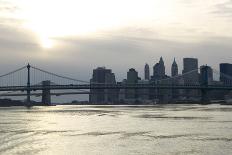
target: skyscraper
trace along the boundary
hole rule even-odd
[[[126,83],[129,84],[136,84],[138,81],[139,80],[138,73],[134,68],[131,68],[127,73],[127,78]],[[131,99],[133,102],[137,97],[137,90],[133,89],[126,89],[126,99]]]
[[[213,81],[213,71],[211,67],[209,66],[201,66],[200,69],[200,83],[204,85],[205,84],[211,84]]]
[[[132,84],[133,84],[137,83],[138,79],[138,72],[133,68],[129,69],[129,71],[127,73],[127,83]]]
[[[153,78],[154,80],[161,79],[165,78],[165,68],[163,58],[161,57],[159,61],[159,63],[156,63],[153,68]]]
[[[191,71],[199,69],[198,68],[198,59],[196,58],[184,58],[183,61],[183,65],[184,69],[183,70],[183,74]]]
[[[175,57],[174,59],[171,70],[171,76],[174,77],[178,75],[178,66],[175,60]]]
[[[185,79],[185,83],[188,84],[194,84],[199,83],[198,65],[198,59],[194,58],[184,58],[183,61],[183,69],[184,67],[182,74],[183,72],[183,76]]]
[[[159,63],[159,72],[161,76],[165,76],[165,68],[163,58],[161,56]]]
[[[183,73],[184,84],[187,85],[192,85],[197,84],[195,85],[199,84],[199,80],[198,65],[198,59],[194,58],[184,58],[183,61],[183,69],[182,73]],[[185,90],[185,94],[187,98],[191,97],[192,98],[196,98],[198,95],[199,97],[200,91],[196,90]]]
[[[161,56],[159,62],[154,65],[153,70],[153,74],[152,79],[153,83],[160,84],[166,84],[165,81],[159,81],[166,78],[169,77],[165,75],[165,67],[164,62],[162,57]],[[153,99],[159,100],[159,102],[166,102],[163,100],[166,100],[166,95],[169,95],[169,92],[167,90],[155,89],[151,89],[150,92],[150,98]]]
[[[175,60],[175,57],[171,68],[171,75],[172,77],[176,77],[178,74],[178,66]],[[172,89],[171,93],[172,95],[172,101],[174,101],[178,99],[179,91],[180,90]],[[174,84],[174,85],[179,83],[179,79],[177,78],[173,78],[172,80],[172,84]]]
[[[98,67],[98,68],[93,70],[92,80],[91,78],[90,82],[95,84],[100,83],[102,84],[107,83],[116,83],[114,75],[111,70],[112,69],[107,69],[104,67]],[[96,104],[108,102],[107,97],[105,94],[106,90],[102,89],[90,89],[91,94],[89,96],[89,100],[90,102]]]
[[[224,83],[225,84],[232,84],[232,78],[231,80],[232,74],[232,64],[226,63],[221,63],[220,66],[220,81]]]
[[[150,72],[149,65],[147,64],[145,64],[144,73],[144,78],[145,80],[149,80],[150,78]]]
[[[114,89],[105,89],[105,98],[104,96],[105,100],[105,103],[116,103],[118,100],[118,91],[120,90]],[[115,74],[113,73],[106,73],[105,78],[105,83],[108,84],[116,84]]]

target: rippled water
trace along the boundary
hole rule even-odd
[[[130,155],[138,154],[151,155],[149,154],[162,155],[170,154],[179,155],[201,155],[205,154],[212,155],[227,155],[232,154],[232,106],[212,105],[167,105],[163,106],[106,106],[65,106],[43,107],[34,107],[30,110],[23,107],[16,107],[0,108],[0,154],[49,154],[54,155],[73,154],[88,155],[92,154],[103,155]]]

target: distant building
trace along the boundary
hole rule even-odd
[[[146,80],[150,80],[150,72],[149,65],[147,64],[145,64],[144,73],[144,79]]]
[[[138,72],[133,68],[129,69],[129,71],[127,73],[127,83],[130,84],[134,84],[138,82],[139,77],[138,76]]]
[[[138,72],[133,68],[131,68],[127,73],[127,78],[126,83],[129,84],[137,84],[140,79],[138,76]],[[136,89],[126,89],[126,98],[128,101],[128,99],[132,101],[130,102],[134,102],[138,97],[138,93]]]
[[[114,89],[105,89],[105,98],[104,96],[105,100],[105,103],[114,103],[118,102],[118,91],[120,90]],[[116,84],[115,74],[113,73],[107,73],[105,77],[105,81],[106,79],[105,83],[108,84]]]
[[[184,79],[184,84],[187,85],[195,85],[199,84],[199,80],[198,65],[198,59],[194,58],[184,58],[183,61],[183,67],[182,76]],[[187,98],[191,98],[195,100],[196,98],[200,96],[200,91],[198,90],[185,90],[185,94]]]
[[[197,70],[198,68],[198,59],[196,58],[184,58],[183,61],[183,72],[182,73],[184,74],[194,70]]]
[[[179,80],[177,76],[178,76],[178,66],[175,60],[175,57],[171,67],[171,77],[176,77],[172,79],[172,83],[173,85],[177,85],[179,82]],[[172,102],[176,101],[178,99],[180,92],[180,90],[174,89],[173,88],[171,92],[172,98]]]
[[[232,85],[232,64],[226,63],[221,63],[220,66],[220,82],[224,85]],[[228,99],[229,96],[231,98],[232,91],[223,91],[225,101],[226,100]]]
[[[162,80],[168,78],[168,77],[165,73],[165,67],[164,62],[162,57],[161,56],[159,62],[154,65],[153,70],[153,76],[151,78],[152,83],[159,84],[167,84],[167,81]],[[150,99],[155,100],[161,103],[167,103],[170,98],[171,94],[171,91],[166,89],[167,90],[161,89],[150,89]],[[170,97],[167,97],[168,96]]]
[[[174,77],[178,75],[178,66],[175,60],[176,59],[174,59],[171,69],[171,76]]]
[[[200,69],[200,83],[204,85],[204,84],[208,84],[208,85],[212,84],[213,80],[213,71],[211,67],[209,66],[201,66]],[[208,83],[205,83],[206,82]]]
[[[159,63],[156,63],[153,68],[153,80],[157,80],[162,79],[166,77],[165,74],[165,67],[164,62],[162,56],[159,61]]]
[[[221,63],[220,66],[220,81],[224,83],[222,84],[232,84],[232,64],[226,63]]]
[[[93,70],[92,80],[91,78],[90,82],[93,84],[115,84],[116,82],[115,77],[111,70],[112,69],[107,69],[104,67],[98,67],[98,68]],[[91,89],[90,92],[89,99],[90,103],[97,104],[107,103],[110,102],[114,102],[114,100],[116,100],[115,94],[113,90],[101,89]]]

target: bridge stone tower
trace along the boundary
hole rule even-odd
[[[210,102],[208,93],[208,89],[207,88],[209,84],[213,77],[212,78],[213,74],[212,76],[212,71],[211,67],[210,67],[206,65],[207,66],[201,66],[200,71],[200,82],[202,83],[200,83],[203,88],[201,90],[201,102],[204,103],[208,103]]]
[[[42,103],[46,105],[51,105],[51,100],[50,87],[50,83],[52,83],[48,80],[46,81],[42,81],[42,88],[43,86],[42,95]]]
[[[27,95],[26,106],[30,107],[31,105],[30,92],[31,91],[30,88],[30,69],[31,67],[29,63],[28,64],[26,67],[27,67]]]

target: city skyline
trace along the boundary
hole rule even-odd
[[[127,76],[121,81],[116,81],[115,75],[110,68],[102,67],[98,67],[93,70],[92,78],[90,80],[90,84],[97,84],[110,85],[110,87],[103,89],[90,89],[91,94],[89,96],[89,103],[94,104],[105,104],[109,103],[114,104],[121,104],[119,103],[128,104],[144,104],[153,102],[160,103],[178,103],[191,101],[192,102],[206,102],[210,103],[210,99],[217,100],[221,100],[225,99],[229,91],[220,91],[216,89],[208,89],[209,87],[216,86],[227,86],[231,85],[232,73],[232,64],[226,63],[219,63],[220,71],[217,71],[210,66],[206,65],[198,65],[198,58],[183,58],[183,69],[179,75],[178,70],[178,66],[175,57],[171,67],[171,76],[166,75],[165,67],[165,63],[161,55],[159,62],[153,64],[153,71],[150,75],[149,65],[145,62],[143,76],[142,78],[138,76],[138,71],[134,68],[130,68],[127,72]],[[148,86],[155,86],[153,85],[161,86],[161,87],[155,89]],[[193,89],[199,86],[202,86],[208,88],[197,89]],[[175,89],[176,86],[184,86],[186,89],[179,88]],[[113,88],[118,85],[123,87],[116,89]],[[167,86],[168,88],[162,90],[162,86],[163,86]],[[124,88],[127,84],[130,89],[126,89]],[[130,87],[131,86],[135,86],[138,85],[138,87]],[[145,86],[144,88],[139,87],[141,86]],[[219,77],[214,78],[215,75]]]
[[[147,65],[150,77],[148,78],[151,78],[154,72],[154,68],[153,67],[158,64],[161,59],[162,59],[164,67],[164,75],[170,76],[171,78],[172,74],[172,71],[173,65],[177,65],[175,69],[177,69],[175,74],[177,75],[181,75],[183,73],[184,69],[184,59],[196,59],[197,61],[199,71],[197,72],[200,72],[200,67],[203,66],[209,66],[213,68],[218,71],[220,71],[220,64],[232,64],[228,62],[220,62],[217,64],[213,64],[213,65],[205,63],[200,64],[199,59],[200,58],[192,57],[183,57],[180,63],[176,60],[181,58],[175,57],[173,58],[171,62],[166,62],[163,58],[163,56],[161,56],[157,59],[156,60],[158,61],[154,61],[151,63],[144,62],[146,63],[144,63],[140,66],[136,68],[131,65],[129,66],[124,66],[123,70],[125,71],[125,75],[127,71],[131,68],[136,69],[134,70],[138,71],[138,76],[142,78],[140,79],[145,79],[145,68]],[[85,74],[87,73],[85,72],[89,72],[89,77],[87,77],[87,81],[92,75],[92,71],[93,69],[98,68],[108,68],[112,70],[113,71],[116,69],[114,68],[107,67],[110,65],[102,65],[104,66],[98,65],[98,66],[94,66],[91,70],[86,70],[82,73]],[[121,71],[118,75],[117,72],[112,72],[116,74],[115,75],[117,81],[121,81],[121,80],[125,79],[126,76],[121,76],[122,75],[123,75]],[[74,77],[75,73],[76,72],[71,72],[71,75],[69,72],[69,75]],[[0,75],[7,73],[8,72],[2,72]],[[172,64],[169,66],[165,65],[167,64]],[[61,73],[62,74],[62,70],[59,70]],[[65,75],[67,73],[66,71]],[[119,75],[118,77],[116,76]],[[215,66],[217,67],[214,67]]]
[[[221,68],[220,66],[223,64],[227,64],[231,65],[231,63],[223,62],[219,63],[217,67],[218,68],[213,68],[212,65],[203,63],[204,64],[199,64],[198,58],[192,57],[184,57],[180,65],[176,60],[176,57],[174,57],[174,58],[171,64],[173,64],[169,67],[166,67],[165,62],[163,59],[162,55],[159,59],[159,61],[152,63],[154,64],[144,63],[143,67],[144,67],[142,71],[141,72],[134,67],[129,68],[125,68],[126,72],[127,71],[131,69],[135,69],[138,73],[138,77],[139,77],[144,80],[152,80],[152,78],[154,75],[155,74],[159,76],[160,73],[161,75],[161,79],[165,77],[165,76],[172,77],[173,77],[187,73],[195,69],[198,69],[198,73],[200,73],[200,70],[202,66],[208,66],[220,72]],[[93,70],[96,68],[96,69],[100,69],[102,68],[106,69],[106,68],[111,70],[111,71],[115,70],[113,68],[109,68],[105,66],[96,66]],[[159,65],[161,62],[164,68],[162,69],[161,70],[161,74],[160,71],[157,72],[157,68],[159,70]],[[186,61],[188,62],[190,59],[190,65],[187,66],[188,63],[185,62]],[[117,74],[115,74],[116,80],[117,78]],[[197,62],[192,62],[192,60],[194,60]],[[124,80],[126,76],[125,77],[120,80]],[[113,73],[115,73],[114,71]],[[187,67],[184,67],[185,66]]]

